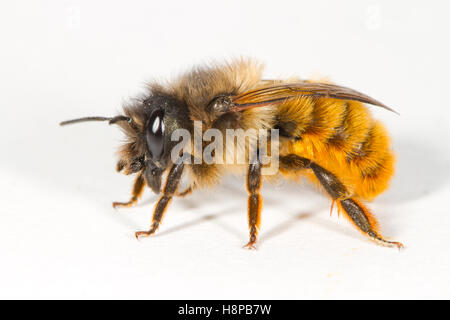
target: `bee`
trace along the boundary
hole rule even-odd
[[[396,112],[384,104],[364,94],[349,88],[328,83],[294,79],[286,80],[263,80],[263,65],[251,59],[237,59],[226,63],[197,67],[166,84],[148,83],[145,94],[124,105],[123,114],[112,117],[87,117],[61,122],[62,125],[88,121],[107,121],[120,127],[126,136],[126,142],[120,148],[116,171],[136,175],[130,200],[126,202],[114,202],[113,207],[130,207],[138,202],[146,185],[160,196],[155,206],[149,230],[135,232],[136,238],[152,236],[158,229],[169,204],[175,196],[184,197],[199,188],[209,188],[219,183],[224,175],[233,172],[245,176],[248,195],[248,213],[249,241],[244,247],[254,249],[257,241],[263,199],[260,192],[263,181],[273,182],[282,179],[298,180],[304,177],[320,188],[331,200],[331,211],[334,205],[367,237],[382,245],[403,248],[402,243],[388,240],[381,235],[376,219],[363,202],[372,200],[386,189],[393,174],[395,157],[391,149],[389,135],[381,123],[373,119],[365,103]],[[238,154],[246,153],[244,163],[238,164],[176,161],[171,153],[177,144],[171,137],[178,128],[195,135],[197,122],[201,123],[201,134],[211,128],[225,134],[228,129],[259,130],[275,130],[279,137],[276,147],[278,170],[270,175],[263,175],[262,170],[268,165],[248,157],[248,149],[233,144],[231,148]],[[178,190],[183,176],[188,182],[184,190]],[[191,160],[195,157],[194,152],[182,154]],[[204,141],[199,148],[203,152],[207,146]],[[229,151],[215,154],[219,159]],[[252,132],[249,137],[258,140]]]

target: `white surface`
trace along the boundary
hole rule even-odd
[[[448,79],[449,75],[448,3],[444,1],[348,1],[344,3],[327,2],[239,1],[122,2],[62,1],[11,1],[0,4],[0,71],[1,102],[0,215],[0,298],[432,298],[450,298],[450,243],[450,176]],[[398,110],[400,117],[383,110],[373,110],[375,117],[383,119],[391,132],[398,155],[398,169],[390,190],[370,205],[380,221],[384,234],[408,245],[404,251],[380,247],[365,239],[343,218],[329,217],[329,200],[308,187],[287,184],[276,187],[265,185],[260,248],[254,253],[240,248],[247,240],[246,193],[241,179],[229,179],[214,192],[198,193],[187,199],[174,201],[157,236],[139,242],[134,239],[134,231],[148,228],[155,197],[147,190],[141,204],[134,208],[115,210],[111,207],[112,200],[128,200],[132,178],[116,174],[114,153],[122,136],[118,130],[105,124],[90,124],[61,128],[56,123],[67,118],[89,115],[113,115],[120,109],[121,100],[141,91],[144,80],[171,77],[196,63],[240,55],[254,56],[267,63],[267,77],[298,75],[303,77],[322,75],[371,95]]]

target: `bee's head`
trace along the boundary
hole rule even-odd
[[[171,136],[174,130],[181,128],[190,129],[189,115],[187,109],[183,103],[171,95],[158,91],[152,92],[144,98],[135,100],[124,107],[124,115],[120,115],[112,118],[96,117],[84,118],[66,121],[60,124],[63,125],[85,121],[109,121],[110,124],[117,124],[126,135],[125,143],[119,148],[118,154],[120,158],[117,164],[117,171],[126,174],[131,174],[141,172],[144,174],[147,184],[155,193],[159,193],[161,188],[161,176],[172,163],[171,156],[171,151],[173,147],[178,141],[171,141]]]
[[[173,146],[178,142],[171,140],[172,133],[177,129],[182,128],[189,129],[190,124],[187,109],[183,103],[171,95],[157,91],[144,98],[124,107],[124,115],[131,120],[118,123],[127,137],[126,142],[119,150],[120,159],[117,168],[119,172],[123,169],[125,174],[135,173],[144,170],[145,177],[148,185],[155,192],[159,192],[161,185],[161,177],[164,171],[172,164],[171,153]]]

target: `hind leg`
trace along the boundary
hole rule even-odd
[[[376,220],[367,208],[365,207],[355,199],[350,197],[344,184],[340,182],[336,176],[322,167],[312,162],[311,162],[309,167],[311,168],[322,185],[327,192],[338,205],[339,209],[346,214],[353,223],[361,232],[365,234],[371,239],[382,245],[389,246],[395,246],[399,248],[403,248],[403,244],[399,242],[385,240],[378,231],[378,224]]]
[[[399,242],[386,240],[376,231],[377,227],[377,222],[371,214],[366,207],[354,199],[350,198],[344,200],[340,200],[338,203],[339,208],[346,213],[346,214],[352,221],[362,232],[366,234],[373,240],[382,245],[389,246],[396,246],[398,249],[403,248],[403,244]]]
[[[308,159],[300,157],[294,154],[291,154],[280,158],[280,169],[286,171],[297,171],[307,169],[311,169],[319,181],[326,191],[331,197],[334,203],[336,202],[340,211],[345,213],[356,227],[363,233],[373,240],[380,244],[387,246],[395,246],[399,248],[403,247],[402,243],[398,242],[385,240],[380,234],[378,230],[378,224],[376,220],[369,210],[356,200],[357,199],[352,198],[344,184],[332,173]]]

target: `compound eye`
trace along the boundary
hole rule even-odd
[[[163,154],[164,148],[164,134],[165,128],[163,120],[164,115],[162,111],[156,109],[151,115],[147,124],[146,131],[146,136],[147,146],[151,156],[152,160],[159,160]]]

